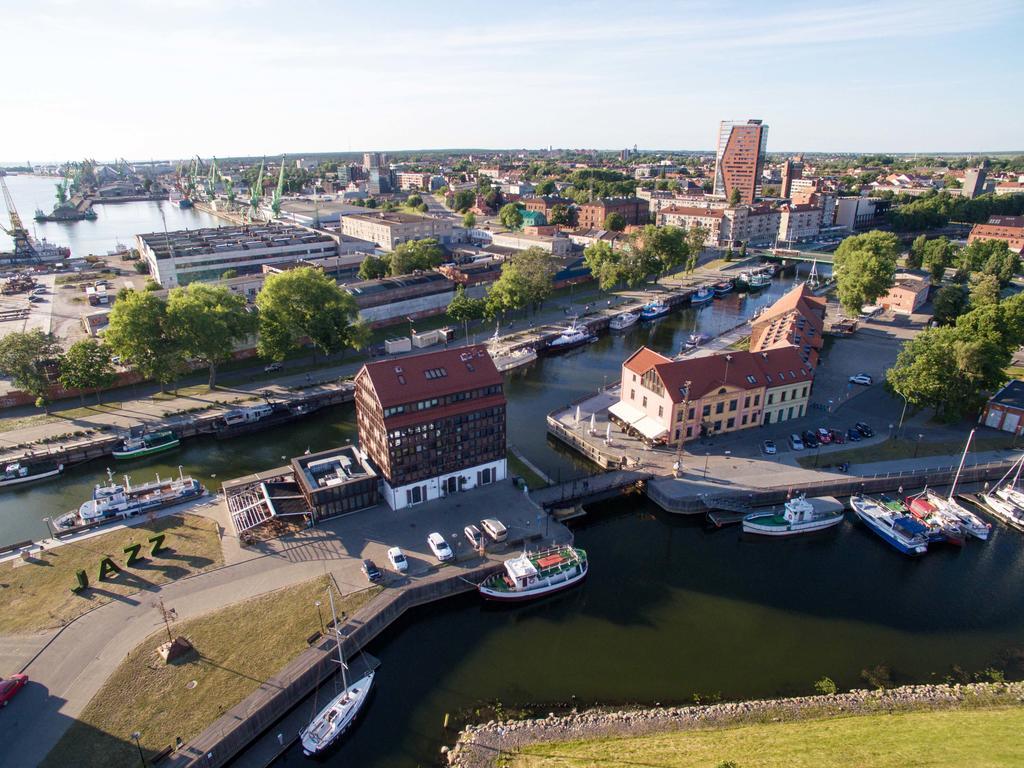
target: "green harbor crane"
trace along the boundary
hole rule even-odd
[[[250,191],[249,212],[249,217],[250,221],[256,220],[259,213],[259,206],[262,198],[263,188],[264,160],[261,160],[261,163],[256,183],[255,183]]]
[[[282,196],[284,186],[285,156],[282,156],[280,165],[279,176],[276,188],[272,198],[271,207],[275,218],[280,217]]]

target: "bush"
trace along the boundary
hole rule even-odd
[[[837,693],[837,687],[835,682],[830,678],[826,676],[818,680],[814,684],[814,688],[819,694],[826,695],[833,695]]]
[[[892,672],[889,666],[885,664],[880,664],[870,668],[863,669],[861,673],[861,678],[869,684],[879,690],[892,687],[893,683],[892,676]]]

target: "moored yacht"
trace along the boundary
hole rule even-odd
[[[703,285],[693,294],[691,295],[690,302],[692,306],[697,306],[711,302],[715,296],[715,291],[711,286]]]
[[[892,547],[905,554],[912,556],[924,555],[928,549],[928,540],[925,526],[911,516],[900,513],[888,507],[879,501],[863,495],[857,495],[850,498],[851,506],[856,515],[877,535]]]
[[[509,602],[523,601],[558,592],[571,587],[582,581],[588,573],[588,559],[584,550],[570,546],[562,546],[535,553],[525,553],[504,562],[505,571],[493,575],[478,585],[478,591],[486,599]]]
[[[609,322],[609,328],[612,330],[623,330],[637,323],[640,317],[640,313],[627,311],[613,316]]]
[[[509,371],[537,360],[537,351],[531,346],[525,347],[513,350],[508,348],[500,349],[489,349],[489,353],[498,371],[502,373]]]
[[[133,459],[151,455],[173,449],[181,443],[179,439],[171,430],[162,430],[151,433],[130,434],[112,454],[116,459]]]
[[[640,319],[647,321],[657,319],[670,313],[671,309],[666,303],[660,300],[653,300],[642,307],[640,314]]]
[[[734,286],[732,280],[727,280],[715,284],[713,287],[714,295],[718,297],[724,296],[733,291]]]
[[[597,337],[585,325],[581,326],[576,324],[575,319],[572,324],[567,328],[557,337],[548,343],[547,349],[552,352],[568,350],[580,346],[597,341]]]
[[[126,518],[158,509],[179,504],[201,496],[205,493],[205,488],[196,480],[184,474],[179,466],[179,478],[162,479],[157,475],[156,480],[136,486],[131,485],[130,479],[126,474],[124,484],[114,483],[112,471],[108,470],[108,485],[96,485],[91,499],[83,503],[78,510],[65,514],[54,522],[59,530],[116,518]]]

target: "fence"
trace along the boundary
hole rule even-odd
[[[715,503],[742,502],[750,506],[767,506],[782,503],[793,495],[802,493],[812,497],[821,495],[848,496],[863,493],[878,493],[890,491],[919,489],[925,486],[942,486],[951,484],[956,475],[957,466],[859,476],[838,476],[831,480],[795,484],[760,490],[747,488],[724,494],[696,494],[683,497],[667,493],[662,484],[655,482],[646,484],[648,497],[661,508],[669,512],[688,514],[702,513],[717,508]],[[1015,463],[1009,460],[965,466],[960,477],[960,483],[972,483],[998,479]]]

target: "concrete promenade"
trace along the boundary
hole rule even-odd
[[[472,568],[471,549],[461,530],[467,523],[478,523],[482,509],[500,509],[513,541],[543,535],[543,517],[537,506],[509,482],[505,482],[398,512],[382,507],[374,507],[277,540],[244,549],[233,535],[223,502],[193,510],[217,520],[225,532],[222,541],[225,566],[120,598],[90,611],[59,630],[34,635],[0,636],[0,659],[6,672],[24,671],[32,682],[3,714],[7,736],[0,757],[0,768],[37,766],[128,653],[162,625],[157,600],[176,611],[179,620],[190,619],[249,598],[328,574],[345,594],[364,589],[368,583],[360,571],[361,559],[368,556],[384,568],[388,546],[402,546],[411,565],[407,578],[389,574],[386,592],[434,574],[437,565],[424,540],[431,530],[442,532],[461,562],[442,570]],[[565,535],[564,527],[552,522],[549,529],[552,535]],[[502,549],[493,562],[500,562]]]

